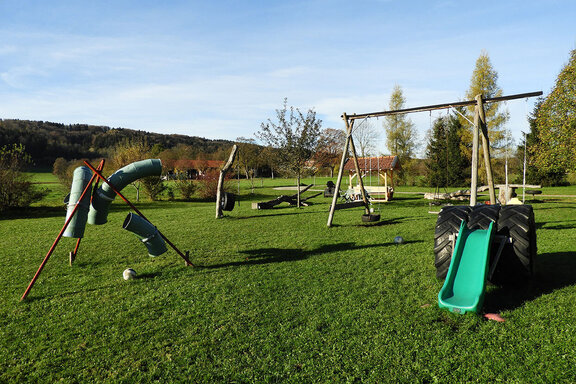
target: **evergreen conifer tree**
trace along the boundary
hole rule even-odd
[[[466,183],[466,176],[470,162],[463,155],[460,149],[461,143],[462,127],[460,121],[455,116],[448,116],[436,119],[434,123],[426,150],[428,174],[427,181],[430,186],[437,187],[443,187],[460,186]]]

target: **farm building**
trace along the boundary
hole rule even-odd
[[[184,175],[188,179],[195,179],[204,175],[211,171],[219,171],[225,162],[221,160],[197,160],[185,159],[173,160],[169,159],[163,161],[164,168],[167,170],[167,174],[169,178],[173,178],[177,175]]]

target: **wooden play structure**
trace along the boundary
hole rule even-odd
[[[364,179],[364,187],[371,197],[371,201],[387,201],[392,200],[394,188],[394,176],[395,172],[400,170],[401,168],[398,156],[381,156],[377,157],[362,157],[358,158],[359,167],[361,172],[360,177]],[[344,172],[348,171],[349,177],[349,189],[352,189],[356,195],[361,195],[359,181],[354,185],[354,180],[359,178],[358,177],[353,159],[349,159],[344,166]],[[372,177],[375,173],[375,185],[372,185]],[[369,181],[369,185],[365,185],[367,177]]]
[[[160,177],[161,165],[160,159],[149,159],[132,163],[120,169],[107,179],[101,174],[105,163],[103,159],[96,168],[87,161],[84,161],[85,167],[78,167],[75,172],[71,194],[76,196],[68,201],[68,210],[64,224],[40,265],[21,298],[20,301],[25,300],[31,290],[62,237],[68,237],[77,238],[76,245],[74,251],[70,252],[70,266],[76,258],[87,220],[91,224],[101,225],[107,222],[109,205],[115,196],[119,196],[131,209],[135,213],[129,213],[122,228],[127,229],[140,237],[140,241],[146,245],[150,256],[156,256],[166,251],[165,243],[169,245],[185,262],[187,266],[194,266],[189,258],[189,251],[183,253],[138,210],[120,191],[128,184],[139,178],[154,175]],[[85,168],[87,178],[83,181],[77,183],[76,176],[77,172],[84,173]],[[104,204],[97,208],[101,211],[93,210],[97,201]],[[70,226],[75,226],[74,230],[67,232]],[[102,181],[102,187],[98,187],[98,181]],[[101,243],[106,243],[102,238]]]
[[[496,204],[496,197],[491,167],[489,141],[484,108],[483,104],[538,96],[542,95],[542,91],[490,98],[484,98],[480,94],[473,100],[417,107],[388,111],[348,115],[344,113],[342,117],[345,123],[346,133],[346,139],[343,151],[335,189],[339,192],[347,157],[351,154],[356,174],[362,175],[359,161],[352,136],[355,120],[382,117],[399,114],[404,114],[454,108],[459,107],[476,105],[473,127],[472,168],[470,206],[475,206],[477,202],[479,145],[479,141],[481,137],[491,204]],[[365,216],[370,216],[370,203],[366,195],[366,191],[362,177],[358,177],[358,185],[365,211]],[[337,194],[335,194],[330,208],[327,226],[332,226],[333,219],[337,204]]]
[[[223,217],[223,210],[231,211],[233,209],[235,202],[235,195],[231,193],[228,193],[223,190],[224,181],[226,174],[230,169],[234,161],[238,149],[237,145],[233,145],[228,160],[225,165],[221,168],[220,172],[217,186],[216,205],[216,219]]]
[[[269,201],[263,202],[252,203],[252,209],[262,210],[265,209],[271,209],[280,204],[285,202],[290,204],[292,206],[298,206],[298,193],[288,196],[282,195],[274,199]],[[300,205],[305,207],[311,204],[307,201],[322,194],[324,192],[319,192],[305,198],[300,198]],[[302,194],[310,189],[314,185],[311,184],[300,190],[300,194]]]

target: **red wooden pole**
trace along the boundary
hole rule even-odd
[[[151,223],[128,199],[119,191],[97,170],[88,162],[84,161],[85,164],[105,183],[126,203],[139,215],[147,221]],[[176,251],[179,256],[183,258],[188,266],[194,266],[189,259],[187,254],[183,254],[172,242],[159,231],[158,232],[161,237]]]
[[[70,265],[71,267],[74,261],[75,261],[78,250],[80,245],[81,239],[82,238],[78,238],[75,246],[74,251],[70,252],[70,257],[69,255],[70,261],[69,259]]]
[[[20,300],[21,301],[25,299],[29,293],[40,274],[56,247],[66,229],[79,207],[79,203],[83,198],[92,184],[92,183],[97,176],[98,175],[94,174],[85,188],[74,208],[58,235],[39,267],[37,271]],[[104,164],[104,160],[102,160],[98,167],[102,168]]]

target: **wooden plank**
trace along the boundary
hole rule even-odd
[[[252,203],[252,209],[270,209],[279,204],[286,202],[290,203],[292,205],[297,205],[297,200],[298,193],[290,196],[282,195],[275,199],[265,202]],[[306,191],[314,185],[312,183],[299,192],[302,193]],[[314,196],[309,197],[309,198],[317,196],[323,193],[321,192]]]

